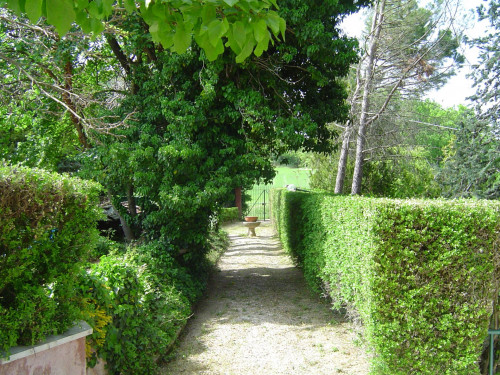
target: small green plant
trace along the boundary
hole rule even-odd
[[[228,236],[220,232],[212,232],[208,239],[210,247],[205,265],[200,265],[199,270],[205,271],[195,275],[191,273],[176,260],[167,245],[159,241],[153,241],[139,245],[126,247],[126,251],[115,252],[101,256],[100,261],[89,266],[89,271],[81,273],[79,282],[83,312],[86,320],[93,327],[94,332],[88,341],[88,363],[91,368],[99,357],[105,359],[110,373],[138,375],[155,374],[158,368],[158,364],[167,354],[167,350],[173,343],[179,331],[185,324],[191,313],[191,304],[201,296],[208,272],[228,245]]]
[[[90,252],[90,261],[98,261],[101,256],[110,254],[111,253],[125,253],[125,245],[121,243],[115,241],[109,238],[109,236],[104,236],[100,235],[94,247]]]

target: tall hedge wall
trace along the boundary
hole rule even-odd
[[[31,344],[50,334],[60,333],[68,328],[81,315],[76,297],[76,282],[78,273],[97,237],[96,221],[100,215],[96,205],[100,186],[96,184],[41,170],[7,166],[0,163],[0,353],[13,346]]]
[[[272,194],[272,207],[273,219],[285,248],[303,265],[306,278],[315,289],[326,288],[336,306],[343,305],[356,311],[364,325],[368,345],[373,354],[372,374],[397,375],[420,374],[459,374],[468,375],[479,374],[478,362],[490,320],[493,302],[498,294],[500,235],[500,202],[463,200],[392,200],[275,190]]]

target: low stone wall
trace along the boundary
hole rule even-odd
[[[85,338],[92,333],[92,329],[86,322],[82,322],[61,335],[53,336],[48,337],[43,343],[33,346],[23,346],[12,348],[8,359],[4,358],[0,359],[0,375],[36,375],[40,374],[47,375],[86,375],[86,363]]]

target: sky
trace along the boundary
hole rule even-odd
[[[439,103],[444,107],[455,107],[461,104],[467,105],[471,103],[466,98],[476,92],[472,86],[472,81],[466,77],[470,70],[470,66],[477,62],[477,50],[471,48],[466,46],[461,46],[461,52],[466,58],[464,67],[458,71],[457,75],[453,77],[438,91],[430,92],[427,97]],[[461,12],[464,16],[468,16],[469,20],[468,27],[464,32],[470,39],[485,34],[489,24],[486,20],[478,24],[475,9],[481,4],[488,4],[482,0],[461,0],[461,4],[463,8]],[[348,17],[341,26],[348,36],[359,37],[364,27],[364,21],[368,12],[365,10],[359,14],[355,14]]]

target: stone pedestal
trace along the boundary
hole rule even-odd
[[[256,227],[260,226],[261,222],[244,222],[243,225],[248,228],[248,230],[247,235],[251,237],[256,236],[255,229]]]
[[[92,329],[86,322],[81,322],[63,334],[49,337],[43,342],[35,346],[15,347],[10,349],[10,357],[7,359],[0,354],[0,375],[86,375],[86,361],[85,340],[86,336],[92,334]]]

